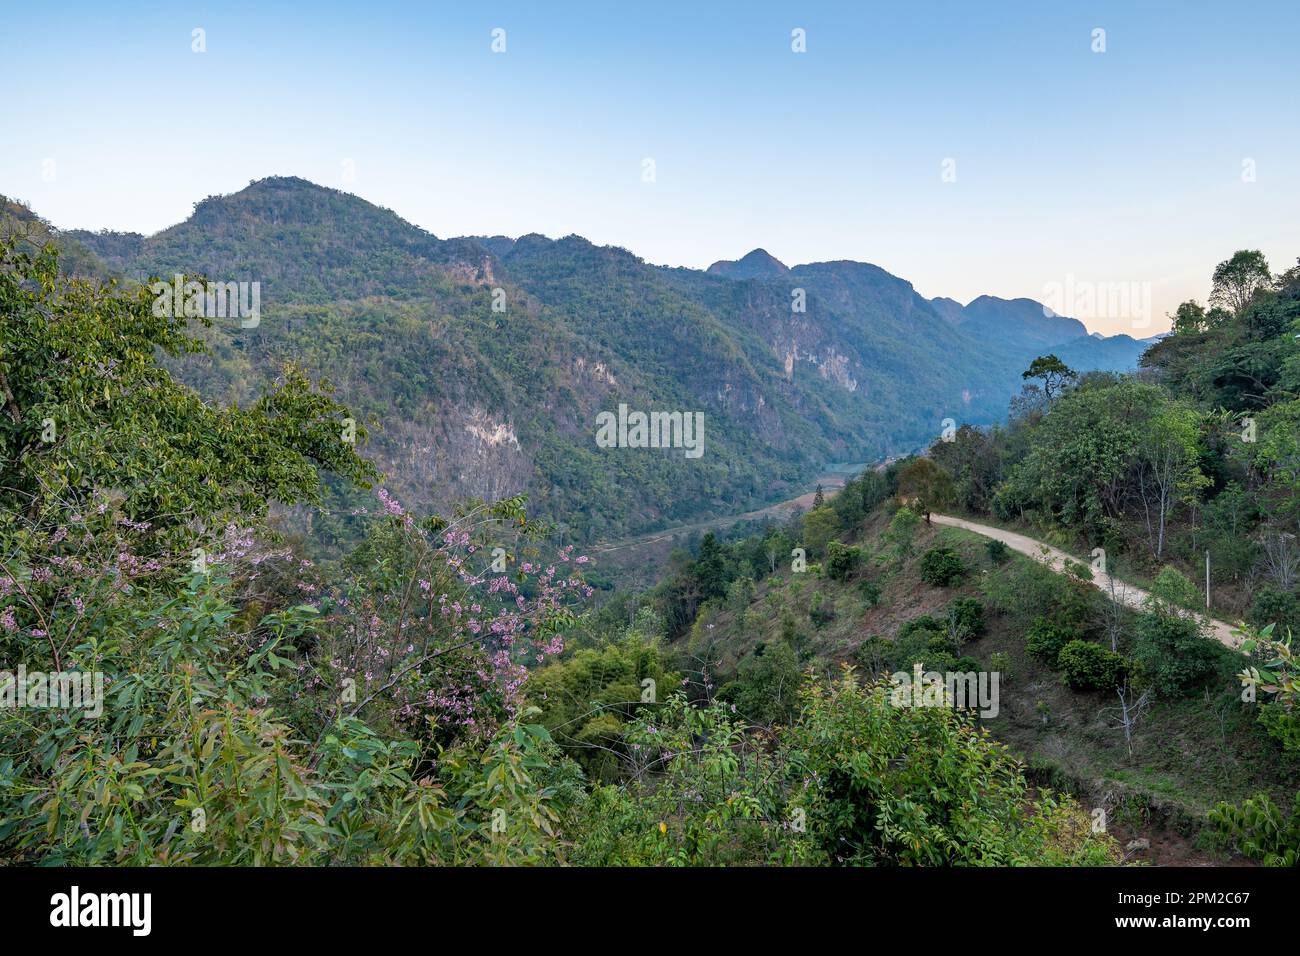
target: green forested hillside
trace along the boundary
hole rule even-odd
[[[1291,809],[1300,781],[1300,714],[1290,636],[1300,629],[1300,469],[1297,456],[1300,266],[1274,276],[1260,254],[1244,250],[1217,267],[1210,309],[1189,301],[1179,309],[1174,333],[1150,349],[1134,374],[1078,373],[1052,354],[1031,362],[1008,425],[985,430],[965,425],[918,456],[863,475],[798,519],[728,542],[707,534],[693,553],[680,553],[657,588],[613,603],[592,621],[592,641],[661,641],[666,666],[684,671],[703,697],[722,699],[765,727],[799,719],[801,674],[850,664],[866,675],[935,671],[1002,675],[1000,707],[980,722],[1028,762],[1033,779],[1068,789],[1115,820],[1113,829],[1149,861],[1221,860],[1236,850],[1269,864],[1295,862],[1297,818]],[[1054,573],[996,541],[929,524],[929,514],[948,511],[1007,526],[1081,556],[1065,574]],[[1242,624],[1245,654],[1214,641],[1204,612],[1207,551],[1212,615]],[[1105,572],[1151,593],[1137,608],[1093,584],[1094,572]],[[603,740],[621,739],[622,728],[606,724]]]
[[[573,540],[607,539],[764,504],[796,494],[828,462],[870,460],[925,445],[951,420],[990,423],[1000,420],[1028,353],[1012,334],[977,343],[949,324],[905,282],[871,265],[843,262],[798,266],[771,279],[737,280],[698,271],[656,269],[625,250],[598,247],[576,236],[443,240],[353,196],[293,178],[271,178],[197,204],[192,218],[153,236],[67,232],[114,271],[136,279],[193,272],[218,281],[260,281],[263,317],[255,329],[217,321],[205,334],[212,355],[177,361],[176,373],[214,401],[245,400],[273,382],[286,360],[331,383],[369,422],[367,448],[397,492],[419,507],[445,507],[465,498],[528,494],[531,506]],[[705,454],[688,462],[679,452],[648,449],[613,454],[594,445],[595,417],[623,403],[640,410],[697,411],[705,414]],[[330,498],[333,513],[347,512],[347,498]],[[805,296],[801,312],[791,308],[796,288]],[[1069,320],[1057,320],[1064,335],[1074,334]],[[1139,349],[1120,345],[1131,363]],[[1101,355],[1100,367],[1124,359]]]

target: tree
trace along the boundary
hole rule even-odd
[[[724,552],[714,533],[710,531],[704,535],[695,564],[695,577],[698,583],[700,600],[704,601],[725,596],[729,580]]]
[[[1065,389],[1071,383],[1077,380],[1078,374],[1052,353],[1034,359],[1030,366],[1022,375],[1023,380],[1042,379],[1042,392],[1048,401]]]
[[[1190,501],[1211,482],[1199,470],[1200,440],[1200,418],[1193,409],[1171,404],[1158,410],[1146,423],[1139,437],[1138,496],[1142,506],[1153,554],[1158,558],[1163,557],[1167,518],[1179,502]]]
[[[1107,709],[1113,715],[1112,726],[1123,730],[1127,751],[1131,761],[1134,755],[1133,744],[1133,735],[1141,719],[1152,702],[1152,688],[1146,688],[1139,693],[1126,679],[1116,692],[1120,703],[1116,707]]]
[[[899,497],[920,511],[928,524],[932,511],[949,503],[955,494],[951,475],[931,459],[918,457],[910,460],[899,470],[898,485]]]
[[[1195,301],[1190,300],[1178,306],[1172,321],[1173,331],[1177,333],[1198,333],[1206,331],[1208,327],[1208,322],[1205,309]]]
[[[824,491],[822,485],[818,483],[815,490],[813,505],[813,509],[821,508],[825,502]]]
[[[1269,286],[1272,280],[1270,271],[1264,256],[1259,250],[1240,250],[1229,259],[1218,264],[1214,271],[1210,303],[1227,309],[1237,316],[1242,315],[1257,292]]]
[[[857,570],[861,563],[862,555],[862,549],[855,546],[848,546],[836,541],[831,541],[828,546],[825,568],[827,577],[833,580],[845,581]]]
[[[967,569],[960,556],[951,547],[939,546],[927,550],[922,557],[919,570],[920,577],[927,583],[940,587],[948,587],[957,584],[965,574]]]
[[[49,245],[35,255],[20,251],[14,241],[0,240],[0,438],[0,532],[20,513],[29,518],[100,488],[122,496],[121,508],[129,520],[148,520],[169,546],[199,545],[207,535],[235,520],[247,523],[265,514],[270,503],[318,502],[321,470],[364,484],[378,476],[373,465],[356,454],[353,442],[344,438],[351,412],[328,396],[313,390],[304,373],[288,366],[272,390],[246,407],[213,407],[171,377],[158,358],[206,352],[204,344],[188,334],[189,318],[155,314],[148,286],[130,289],[67,277],[59,272],[57,249]],[[365,439],[365,429],[355,426],[355,442]]]
[[[834,510],[828,506],[809,511],[803,518],[803,526],[804,544],[808,551],[810,557],[820,558],[825,554],[828,543],[838,531],[838,519]]]

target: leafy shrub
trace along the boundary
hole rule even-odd
[[[1244,801],[1239,808],[1223,802],[1210,811],[1209,818],[1225,836],[1232,840],[1243,854],[1268,866],[1279,867],[1294,867],[1300,864],[1300,792],[1297,792],[1289,814],[1274,804],[1266,793]]]
[[[834,620],[836,615],[833,605],[827,606],[824,595],[820,592],[816,592],[813,596],[810,606],[809,615],[810,619],[815,626],[819,628]]]
[[[874,607],[879,604],[882,595],[880,587],[874,582],[866,580],[861,580],[858,585],[858,590],[868,607]]]
[[[1062,672],[1064,684],[1075,690],[1111,690],[1118,686],[1123,679],[1126,662],[1122,656],[1098,644],[1089,641],[1073,640],[1064,645],[1060,650],[1057,663]]]
[[[1285,753],[1300,756],[1300,714],[1287,710],[1276,701],[1270,701],[1260,707],[1258,722],[1265,730],[1281,747]]]
[[[900,639],[906,638],[917,631],[940,633],[944,631],[944,622],[930,615],[923,614],[904,622],[899,629],[898,635]]]
[[[836,541],[831,541],[828,546],[826,559],[824,563],[826,576],[833,580],[845,581],[860,567],[862,557],[862,548],[854,546],[848,546]]]
[[[806,684],[803,715],[786,744],[799,780],[816,780],[800,798],[807,811],[808,835],[830,861],[851,865],[939,866],[968,864],[1008,865],[1032,859],[1040,863],[1102,864],[1114,859],[1115,847],[1109,839],[1092,834],[1087,819],[1069,797],[1032,799],[1019,762],[985,731],[973,728],[956,711],[945,708],[892,706],[887,681],[865,686],[849,677],[828,688]]]
[[[1275,627],[1271,622],[1257,634],[1252,634],[1242,648],[1260,663],[1241,672],[1238,676],[1244,686],[1257,694],[1261,692],[1269,695],[1269,699],[1261,703],[1259,722],[1271,736],[1280,743],[1284,751],[1290,754],[1300,755],[1300,671],[1292,647],[1292,634],[1288,628],[1285,638],[1273,638]]]
[[[988,539],[985,543],[985,550],[990,560],[994,563],[1000,565],[1009,559],[1011,552],[1009,547],[1003,542],[997,539]]]
[[[1000,680],[1004,683],[1012,678],[1012,660],[1008,653],[999,651],[992,654],[989,660],[989,670],[1000,674]]]
[[[935,586],[946,587],[959,583],[966,573],[966,567],[960,556],[951,547],[939,546],[928,550],[922,556],[919,569],[922,580]]]
[[[1159,695],[1169,697],[1184,696],[1216,670],[1221,646],[1202,635],[1196,619],[1150,612],[1139,614],[1135,632],[1132,654]]]
[[[973,640],[983,635],[986,628],[984,618],[984,604],[977,599],[968,597],[958,599],[949,606],[949,618],[954,627],[965,635],[965,639]]]
[[[956,670],[959,645],[942,622],[928,615],[922,615],[903,624],[886,655],[886,662],[892,668],[898,670],[911,670],[915,664],[921,664],[926,670],[943,671]]]
[[[797,653],[788,642],[779,641],[772,644],[759,644],[738,666],[736,679],[725,684],[719,691],[719,699],[735,705],[737,713],[754,723],[766,725],[781,723],[788,724],[796,714],[798,703],[798,694],[803,677]]]
[[[1048,618],[1040,616],[1034,620],[1026,634],[1026,651],[1052,668],[1056,668],[1061,650],[1072,641],[1079,640],[1081,636],[1078,631]]]
[[[1300,596],[1295,592],[1282,589],[1270,584],[1264,584],[1256,591],[1249,615],[1250,622],[1262,628],[1273,623],[1278,631],[1289,630],[1300,632]]]

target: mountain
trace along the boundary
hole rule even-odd
[[[291,361],[329,382],[371,431],[363,451],[377,461],[398,497],[417,507],[446,508],[464,498],[529,494],[530,505],[573,539],[610,538],[742,510],[797,494],[830,462],[871,461],[930,442],[948,420],[984,424],[1000,421],[1040,340],[1056,345],[1084,327],[1073,320],[1030,316],[1036,303],[983,298],[962,309],[950,300],[927,301],[906,281],[868,263],[837,261],[786,267],[762,250],[700,270],[652,266],[624,249],[597,246],[576,235],[555,239],[537,235],[442,239],[351,194],[279,176],[198,203],[189,219],[154,235],[75,231],[61,234],[115,273],[138,280],[185,271],[217,281],[260,281],[262,318],[255,329],[221,318],[205,333],[212,355],[185,358],[174,367],[209,399],[245,402]],[[704,454],[689,459],[681,448],[601,448],[595,441],[598,414],[631,409],[704,414]],[[1136,343],[1106,341],[1075,350],[1081,370],[1141,352]]]
[[[1127,371],[1136,367],[1138,359],[1153,339],[1136,340],[1127,335],[1104,336],[1099,333],[1089,333],[1083,323],[1076,319],[1057,315],[1041,303],[1027,298],[1008,300],[986,295],[976,298],[964,307],[951,298],[934,298],[929,302],[946,320],[966,334],[980,339],[987,347],[1030,358],[1047,353],[1055,354],[1069,365],[1079,370]]]
[[[62,264],[65,270],[84,277],[103,279],[110,277],[112,272],[105,263],[72,235],[61,232],[31,210],[26,204],[0,195],[0,234],[11,237],[23,237],[33,250],[51,241],[60,247]]]
[[[761,248],[752,251],[736,261],[721,260],[710,265],[706,271],[711,274],[717,275],[736,280],[774,278],[781,277],[790,272],[789,268]]]
[[[1052,346],[1089,335],[1085,325],[1076,319],[1055,315],[1034,299],[1022,298],[1008,300],[986,295],[975,299],[962,310],[959,326],[968,334],[991,340],[1007,339],[1036,348]]]
[[[930,300],[931,307],[947,321],[954,326],[961,324],[963,307],[960,303],[953,299],[945,297],[938,297]]]

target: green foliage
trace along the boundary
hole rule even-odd
[[[1030,799],[1020,764],[1001,745],[948,708],[891,706],[888,682],[865,686],[848,677],[829,688],[808,686],[803,719],[793,730],[789,746],[807,788],[805,797],[810,836],[830,859],[848,865],[1010,865],[1033,860],[1040,864],[1099,864],[1114,858],[1114,847],[1108,839],[1094,837],[1069,798]]]
[[[950,547],[938,546],[927,550],[922,556],[919,567],[920,577],[927,583],[940,587],[950,587],[958,584],[965,575],[967,569],[961,557]]]
[[[1210,811],[1210,821],[1219,827],[1221,833],[1233,842],[1243,854],[1268,866],[1277,867],[1294,867],[1300,864],[1300,792],[1298,792],[1289,813],[1274,804],[1266,793],[1246,800],[1237,808],[1223,802]]]
[[[1300,594],[1268,584],[1263,584],[1256,590],[1250,612],[1250,620],[1259,627],[1274,626],[1276,630],[1300,631]]]
[[[797,712],[799,690],[803,680],[798,654],[788,641],[780,640],[770,644],[761,643],[738,665],[736,679],[724,685],[719,691],[718,698],[735,706],[736,712],[752,723],[767,726],[777,723],[788,724]]]
[[[1111,691],[1120,685],[1125,675],[1126,663],[1123,656],[1092,642],[1077,640],[1068,641],[1060,650],[1056,661],[1065,684],[1075,690]]]
[[[928,615],[921,615],[907,621],[901,626],[894,642],[885,650],[884,660],[892,670],[910,671],[916,664],[921,664],[925,670],[942,671],[957,670],[957,659],[960,649],[960,635],[952,633],[945,622]]]
[[[1078,378],[1078,374],[1053,354],[1035,358],[1028,368],[1022,374],[1023,380],[1041,379],[1043,383],[1041,387],[1045,397],[1049,400],[1062,391]]]
[[[1051,667],[1056,668],[1062,651],[1067,644],[1080,641],[1080,635],[1077,630],[1061,622],[1040,615],[1027,630],[1025,645],[1027,652]]]
[[[825,595],[819,591],[814,593],[810,603],[809,616],[814,625],[819,628],[829,623],[835,619],[836,615],[833,605],[827,606]]]
[[[1292,637],[1289,628],[1285,638],[1273,638],[1274,625],[1269,624],[1257,634],[1252,634],[1242,648],[1260,662],[1258,666],[1253,665],[1240,672],[1239,678],[1255,700],[1260,693],[1268,695],[1268,700],[1261,702],[1259,721],[1269,735],[1279,742],[1285,752],[1300,756],[1300,671],[1291,645]]]
[[[908,460],[898,471],[898,496],[903,502],[926,516],[950,503],[954,499],[955,491],[952,476],[931,458],[918,457]]]
[[[573,850],[574,862],[590,865],[715,865],[813,863],[848,865],[1107,865],[1118,859],[1118,848],[1110,838],[1092,833],[1087,816],[1068,797],[1031,796],[1020,766],[1004,748],[951,709],[892,707],[887,683],[863,686],[850,676],[829,686],[806,683],[798,722],[780,733],[771,748],[758,747],[724,705],[693,710],[678,697],[635,736],[634,766],[663,766],[653,783],[635,773],[625,786],[598,788],[583,807],[577,828],[586,836]]]
[[[527,683],[528,700],[540,710],[539,722],[546,727],[558,745],[582,767],[590,780],[608,782],[616,777],[625,746],[623,736],[626,723],[642,709],[654,711],[662,695],[669,695],[681,682],[681,674],[664,670],[657,647],[637,643],[633,637],[620,643],[576,650],[573,655],[537,671]]]
[[[975,640],[985,633],[984,604],[975,598],[959,598],[949,606],[948,617],[949,629],[963,635],[963,640]]]
[[[809,558],[819,558],[825,556],[831,540],[839,531],[839,519],[834,509],[829,506],[823,506],[809,511],[803,518],[803,543],[807,549]]]
[[[833,541],[828,544],[825,566],[826,575],[833,580],[843,581],[848,579],[859,567],[862,561],[862,549],[855,546],[848,546],[837,541]]]
[[[986,540],[985,545],[986,552],[990,560],[995,564],[999,565],[1005,563],[1009,558],[1011,553],[1010,549],[1005,543],[997,539],[991,538]]]
[[[11,531],[18,515],[34,518],[61,500],[85,496],[95,489],[113,489],[122,495],[124,515],[170,533],[165,542],[183,549],[211,545],[211,532],[238,518],[246,523],[265,514],[272,500],[286,505],[319,500],[319,469],[365,483],[378,473],[341,438],[348,409],[311,388],[305,374],[289,366],[264,395],[245,408],[213,408],[171,378],[156,358],[202,352],[202,345],[186,333],[188,319],[156,314],[147,288],[126,289],[61,275],[52,245],[35,255],[20,251],[11,240],[0,241],[0,402],[0,507],[0,534]]]
[[[1203,635],[1195,619],[1176,615],[1145,612],[1139,615],[1133,638],[1132,656],[1142,668],[1142,674],[1160,696],[1177,697],[1187,695],[1218,668],[1220,646]]]

